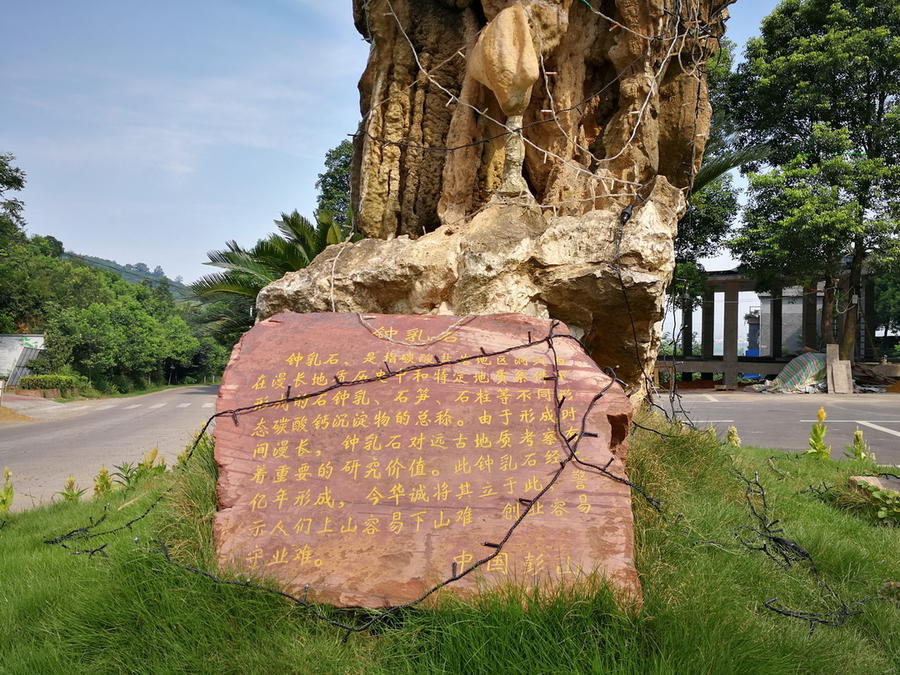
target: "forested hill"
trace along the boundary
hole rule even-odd
[[[145,263],[128,264],[122,265],[115,261],[77,253],[67,250],[61,257],[71,259],[82,262],[94,268],[103,269],[113,272],[126,281],[133,283],[140,283],[144,281],[149,281],[154,283],[165,282],[169,285],[170,291],[175,298],[180,299],[188,297],[189,289],[178,276],[175,280],[168,278],[160,265],[151,270]]]

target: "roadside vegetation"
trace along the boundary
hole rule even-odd
[[[63,243],[51,236],[29,235],[25,232],[24,204],[10,195],[24,188],[26,174],[13,164],[13,155],[0,154],[0,281],[0,333],[45,333],[46,351],[28,365],[35,375],[50,376],[41,384],[47,388],[78,388],[87,392],[118,393],[144,389],[160,384],[197,383],[220,376],[230,346],[218,342],[203,331],[203,307],[176,299],[161,269],[146,273],[137,284],[125,280],[118,272],[93,265],[65,252]]]
[[[629,450],[630,477],[664,503],[660,514],[635,494],[637,564],[645,597],[642,607],[623,607],[602,583],[573,592],[525,596],[510,589],[481,597],[468,604],[444,598],[436,608],[403,611],[369,632],[350,636],[313,618],[306,610],[271,594],[238,585],[220,585],[201,575],[169,564],[158,551],[162,541],[179,564],[215,572],[211,524],[215,506],[215,469],[210,442],[203,440],[190,460],[167,472],[147,457],[144,475],[115,483],[107,474],[97,497],[0,517],[0,634],[5,672],[324,672],[396,672],[823,673],[896,673],[900,647],[897,562],[900,557],[900,528],[887,526],[847,483],[848,476],[875,470],[869,461],[848,459],[841,462],[762,449],[731,447],[712,436],[645,417],[640,422],[668,436],[638,430]],[[156,509],[130,527],[103,537],[52,545],[43,542],[108,515],[100,530],[117,528],[142,515],[167,490]],[[784,556],[754,532],[768,528],[796,546]],[[778,609],[815,616],[840,626],[818,625],[768,609],[766,602]],[[761,510],[757,486],[765,491],[767,524],[751,515],[748,499]],[[767,543],[772,557],[755,547]],[[342,612],[339,618],[353,621],[353,613]]]
[[[13,195],[24,188],[26,177],[11,154],[0,154],[0,333],[45,333],[45,351],[28,366],[35,376],[20,384],[24,388],[64,389],[85,397],[154,392],[168,385],[216,383],[233,345],[254,323],[256,294],[267,284],[307,265],[329,245],[360,238],[353,234],[349,211],[350,145],[345,141],[327,154],[324,173],[318,177],[319,206],[313,223],[294,210],[274,221],[277,231],[247,249],[230,240],[222,250],[208,252],[208,264],[223,271],[204,276],[189,286],[168,279],[159,265],[153,271],[144,263],[124,265],[96,257],[73,254],[55,236],[27,235],[23,203]]]

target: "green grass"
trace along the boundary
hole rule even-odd
[[[152,548],[155,537],[167,541],[174,556],[185,564],[214,569],[210,521],[215,507],[215,470],[208,443],[201,446],[186,471],[172,472],[112,498],[107,525],[117,526],[140,514],[164,488],[174,488],[155,511],[131,530],[107,537],[109,557],[72,555],[41,540],[82,525],[102,512],[101,504],[55,505],[10,516],[0,535],[0,673],[432,673],[897,673],[900,660],[900,608],[886,600],[869,602],[841,628],[819,627],[810,637],[807,623],[774,614],[762,602],[777,595],[780,606],[807,611],[828,611],[838,604],[818,579],[846,602],[877,597],[884,582],[900,580],[900,529],[874,526],[872,517],[798,491],[821,481],[840,487],[861,465],[794,457],[771,450],[725,448],[710,435],[678,432],[668,440],[643,432],[633,439],[629,457],[632,478],[664,501],[664,517],[636,498],[637,561],[645,598],[641,609],[622,608],[605,586],[537,598],[506,591],[484,596],[469,605],[446,599],[434,610],[407,610],[367,633],[349,636],[310,617],[306,610],[259,591],[218,584],[167,564]],[[816,578],[804,564],[783,571],[761,553],[748,551],[736,542],[733,528],[751,524],[735,467],[749,477],[758,472],[785,535],[809,551],[820,573]],[[766,459],[771,456],[783,475],[773,472]]]

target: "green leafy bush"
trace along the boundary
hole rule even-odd
[[[86,378],[77,376],[53,374],[46,375],[32,375],[21,378],[19,386],[25,389],[74,389],[87,386],[87,382]]]
[[[894,491],[881,489],[873,485],[867,484],[863,487],[868,491],[869,497],[877,511],[876,514],[879,521],[886,525],[900,525],[900,495]]]

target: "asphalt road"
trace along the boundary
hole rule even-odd
[[[156,446],[170,464],[214,410],[217,387],[207,386],[174,389],[138,397],[60,404],[39,400],[4,398],[4,405],[41,421],[0,424],[0,468],[7,465],[15,474],[16,499],[13,508],[20,509],[49,500],[61,489],[68,474],[74,475],[79,485],[91,489],[93,477],[103,465],[113,470],[116,464],[139,461],[146,451]],[[692,420],[699,427],[714,426],[723,436],[729,426],[735,426],[745,445],[805,451],[810,428],[821,405],[828,412],[828,441],[832,446],[832,456],[839,459],[857,427],[862,429],[869,444],[881,463],[900,465],[900,394],[875,394],[838,396],[818,395],[784,395],[713,391],[683,393],[678,416]],[[668,398],[660,396],[658,403],[669,406]]]
[[[149,450],[156,446],[170,464],[191,440],[192,436],[214,412],[217,386],[199,386],[173,389],[137,397],[83,401],[64,404],[4,396],[3,405],[20,413],[38,419],[34,422],[0,424],[0,468],[8,466],[14,474],[15,499],[13,509],[18,510],[48,501],[62,488],[67,476],[72,474],[80,487],[91,489],[94,476],[103,465],[114,471],[114,466],[126,462],[136,463]]]
[[[810,427],[815,422],[818,409],[823,406],[826,410],[828,431],[826,440],[832,447],[832,458],[842,458],[844,448],[850,444],[855,430],[860,428],[880,463],[900,465],[900,394],[867,394],[845,395],[805,394],[794,395],[712,391],[708,393],[682,393],[680,419],[690,418],[698,427],[714,426],[722,436],[729,426],[735,426],[744,445],[802,451],[807,449]],[[660,396],[656,403],[670,409],[668,396]]]

